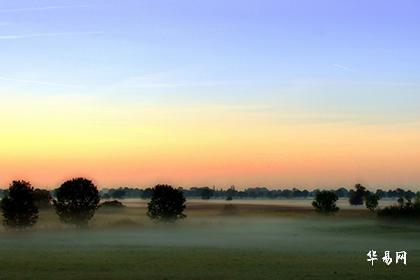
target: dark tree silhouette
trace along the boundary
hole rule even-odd
[[[403,198],[399,198],[398,201],[398,205],[392,205],[378,210],[377,213],[379,217],[383,217],[398,218],[398,219],[405,218],[413,218],[418,219],[420,216],[420,201],[415,201],[414,203],[408,200],[406,201],[405,202]]]
[[[38,209],[46,209],[51,207],[52,195],[51,197],[50,191],[41,189],[35,189],[33,193],[33,197],[34,201],[35,204]]]
[[[201,189],[201,199],[205,200],[209,200],[214,194],[214,190],[207,187],[205,187]]]
[[[174,221],[180,218],[186,217],[183,213],[185,206],[185,198],[182,191],[183,190],[175,189],[171,186],[167,185],[157,185],[152,189],[152,193],[151,200],[148,204],[148,210],[147,214],[150,218],[155,220],[170,221]]]
[[[378,206],[378,202],[380,198],[379,195],[375,194],[368,192],[365,197],[365,202],[366,208],[373,212],[375,211],[375,210]]]
[[[311,203],[316,210],[318,212],[327,214],[336,212],[340,209],[336,206],[336,202],[338,199],[338,197],[336,193],[332,191],[318,191],[315,196],[315,200]]]
[[[126,194],[126,191],[125,190],[120,188],[120,189],[115,190],[111,192],[110,191],[110,196],[113,198],[120,199],[124,198]]]
[[[91,182],[93,181],[83,178],[77,178],[64,182],[56,191],[56,195],[57,199],[53,201],[55,209],[60,218],[61,221],[81,227],[87,226],[88,222],[94,215],[100,200],[99,193],[96,186]]]
[[[364,200],[366,193],[366,188],[360,184],[356,184],[355,187],[356,191],[352,190],[349,192],[349,203],[352,205],[363,205]]]
[[[1,201],[1,206],[3,213],[4,218],[3,222],[5,226],[11,228],[22,229],[27,228],[33,226],[37,222],[38,216],[38,209],[35,204],[33,195],[34,191],[29,182],[23,181],[13,181],[9,188],[8,193]]]

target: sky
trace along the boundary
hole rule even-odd
[[[162,183],[184,186],[248,187],[265,186],[270,188],[299,187],[307,188],[349,186],[359,182],[371,188],[402,186],[420,191],[420,2],[413,0],[366,1],[302,0],[232,0],[228,1],[158,0],[72,0],[13,0],[0,0],[0,186],[6,186],[14,179],[25,179],[38,186],[55,187],[68,178],[83,176],[93,179],[99,187],[126,186],[142,187]]]

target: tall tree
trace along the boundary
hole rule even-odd
[[[364,199],[367,192],[365,187],[364,186],[360,184],[356,184],[355,186],[355,190],[351,190],[349,193],[349,203],[352,205],[363,205]]]
[[[379,202],[378,202],[380,198],[379,195],[372,193],[369,192],[366,194],[365,201],[366,208],[373,212],[375,211],[375,210],[378,206]]]
[[[3,222],[5,226],[11,228],[22,229],[27,228],[33,226],[37,222],[38,218],[38,209],[34,202],[34,192],[33,188],[29,182],[23,181],[13,181],[9,188],[8,193],[1,201],[1,207],[3,214],[4,219]]]
[[[56,212],[59,216],[61,221],[81,227],[85,227],[93,216],[98,207],[100,199],[99,193],[97,187],[91,182],[93,181],[83,178],[74,178],[76,179],[69,180],[62,184],[56,191],[56,195],[57,199],[53,201]]]
[[[312,204],[316,211],[322,213],[327,214],[336,212],[340,209],[336,206],[336,202],[338,199],[338,197],[336,193],[332,191],[322,191],[316,192],[315,199]]]
[[[148,204],[148,210],[147,214],[151,219],[165,221],[174,221],[180,218],[186,217],[183,213],[186,206],[185,203],[185,198],[183,194],[182,190],[176,189],[169,185],[156,185],[152,190],[152,195],[151,200]]]

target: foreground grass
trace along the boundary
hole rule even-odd
[[[370,278],[385,279],[414,279],[418,278],[419,268],[415,265],[420,259],[412,260],[412,265],[408,267],[394,266],[387,268],[383,265],[378,265],[374,268],[368,267],[362,258],[353,254],[295,254],[291,252],[275,252],[255,250],[192,248],[165,248],[133,247],[127,248],[116,248],[108,247],[85,250],[68,248],[42,249],[35,252],[31,250],[20,250],[12,255],[2,253],[2,270],[0,274],[1,279],[366,279]]]
[[[2,232],[0,236],[0,279],[278,279],[416,279],[420,273],[420,231],[417,225],[389,224],[378,222],[374,216],[357,212],[345,213],[332,217],[322,217],[306,211],[280,211],[271,208],[266,210],[265,217],[260,211],[252,212],[247,208],[238,208],[232,215],[226,215],[218,208],[199,207],[190,209],[189,218],[175,225],[155,225],[145,217],[141,208],[131,208],[120,211],[99,211],[89,231],[79,231],[62,227],[52,211],[42,212],[40,223],[35,231],[21,234]],[[366,252],[372,249],[378,251],[380,258],[385,250],[408,250],[408,266],[392,264],[389,268],[379,260],[372,268],[366,261]]]

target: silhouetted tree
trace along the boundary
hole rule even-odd
[[[151,200],[148,204],[148,210],[147,214],[150,218],[155,220],[170,221],[174,221],[180,218],[186,217],[183,213],[185,207],[185,198],[183,194],[182,190],[176,189],[169,185],[157,185],[152,189],[152,193]]]
[[[34,202],[34,191],[30,183],[25,181],[13,181],[9,188],[7,195],[2,199],[1,204],[4,219],[3,222],[6,227],[13,228],[22,229],[33,226],[37,222],[38,216],[38,209]]]
[[[349,192],[349,203],[352,205],[363,205],[364,198],[366,194],[366,188],[360,184],[356,184],[355,187],[356,191],[352,190]]]
[[[111,197],[108,193],[104,193],[101,195],[101,199],[111,199]]]
[[[144,199],[150,199],[152,197],[153,189],[151,188],[147,188],[143,190],[141,194],[141,198]]]
[[[126,194],[126,191],[124,189],[120,188],[116,190],[112,190],[114,191],[110,192],[110,196],[113,198],[120,199],[124,198]]]
[[[238,192],[235,188],[236,187],[232,185],[227,191],[226,189],[226,196],[229,197],[233,198],[237,196]]]
[[[387,217],[392,218],[392,217],[400,219],[403,218],[413,218],[418,219],[420,216],[420,204],[416,200],[413,204],[413,202],[407,200],[405,203],[404,198],[402,198],[402,197],[398,199],[398,205],[392,205],[384,208],[377,211],[379,217]]]
[[[376,192],[376,194],[379,198],[380,199],[384,198],[386,196],[386,192],[381,189],[378,189]]]
[[[366,196],[365,198],[365,202],[366,208],[373,212],[378,206],[378,202],[380,198],[379,195],[375,194],[369,192]]]
[[[83,178],[77,178],[65,182],[57,189],[56,194],[57,199],[53,201],[55,209],[62,222],[73,224],[80,227],[87,226],[88,222],[94,215],[100,200],[99,193],[96,186],[91,182],[93,181]]]
[[[337,193],[338,197],[347,197],[349,193],[347,189],[342,187],[336,190],[336,195]]]
[[[50,208],[51,206],[52,197],[50,192],[47,190],[39,189],[35,189],[33,193],[34,202],[37,208],[39,209],[43,209]]]
[[[201,197],[203,200],[207,200],[211,198],[213,196],[214,192],[215,191],[207,187],[205,187],[201,189]]]
[[[315,198],[315,199],[312,203],[313,207],[315,208],[317,212],[325,213],[325,214],[337,212],[340,209],[336,206],[336,202],[338,199],[338,197],[336,193],[332,191],[321,191],[316,193]]]

